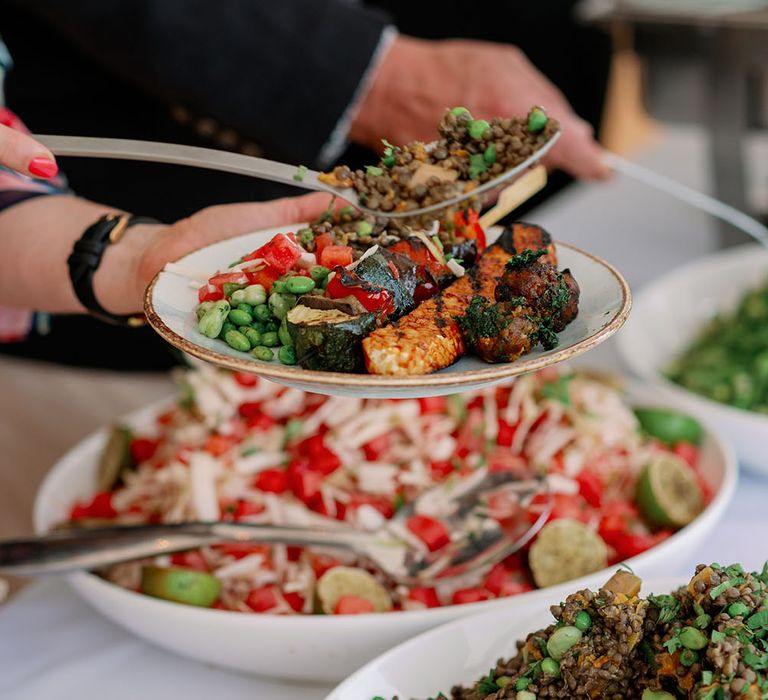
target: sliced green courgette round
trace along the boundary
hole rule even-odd
[[[540,587],[545,587],[568,581],[602,569],[607,565],[608,553],[606,544],[596,532],[580,521],[569,519],[559,519],[551,522],[544,526],[532,545],[529,554],[529,562],[536,584]]]
[[[692,521],[703,509],[703,495],[693,470],[682,460],[671,454],[659,454],[645,466],[638,480],[636,491],[636,501],[643,515],[654,524],[661,526],[683,527]]]
[[[688,415],[671,409],[653,408],[636,408],[634,412],[643,430],[649,435],[669,445],[673,445],[679,442],[688,442],[694,444],[700,444],[703,434],[702,426],[695,419]]]
[[[386,612],[392,609],[391,597],[385,588],[369,573],[363,570],[351,567],[337,566],[330,569],[321,576],[317,583],[317,596],[321,609],[327,614],[333,614],[340,598],[347,596],[355,596],[369,600],[376,612]]]
[[[208,573],[178,568],[166,568],[147,566],[142,568],[141,584],[140,589],[142,593],[155,597],[180,603],[202,607],[211,607],[218,597],[221,587],[220,580],[213,575]]]

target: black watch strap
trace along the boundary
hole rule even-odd
[[[93,288],[93,277],[100,264],[107,246],[118,241],[130,226],[142,223],[158,223],[155,219],[124,214],[109,214],[102,217],[85,231],[80,239],[74,244],[72,252],[67,261],[70,278],[75,293],[79,301],[93,316],[110,323],[122,325],[137,326],[143,325],[146,321],[143,314],[119,315],[111,313],[102,307],[95,296]]]

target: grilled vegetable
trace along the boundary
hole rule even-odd
[[[400,317],[414,309],[416,305],[414,298],[415,291],[418,281],[416,264],[405,256],[379,247],[376,252],[363,258],[354,269],[355,274],[361,279],[369,283],[385,289],[392,295],[394,306],[393,317]]]
[[[202,607],[209,607],[213,605],[219,595],[221,584],[218,578],[211,574],[179,568],[164,568],[149,566],[142,567],[140,590],[144,594],[163,599],[180,603]]]
[[[113,426],[110,435],[99,462],[97,488],[98,492],[110,491],[121,481],[124,474],[135,467],[130,448],[133,433],[125,426]]]
[[[338,266],[333,269],[334,275],[327,283],[325,295],[333,299],[345,298],[351,296],[358,300],[367,311],[375,313],[381,319],[386,319],[392,314],[395,308],[395,303],[392,293],[384,287],[377,284],[373,284],[358,276],[356,272],[350,271],[343,267]]]
[[[288,332],[293,340],[296,357],[299,365],[306,369],[345,372],[361,371],[363,365],[361,347],[361,341],[376,325],[376,314],[364,310],[353,297],[342,300],[340,306],[345,309],[356,308],[355,313],[348,313],[340,308],[328,308],[326,303],[334,300],[327,300],[317,303],[327,308],[312,308],[311,304],[321,297],[306,296],[301,299],[300,303],[288,312],[287,319]]]

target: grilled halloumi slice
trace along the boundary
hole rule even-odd
[[[510,256],[527,249],[538,250],[545,248],[549,251],[544,259],[556,265],[556,255],[550,236],[540,227],[522,223],[516,223],[506,229],[497,242],[485,251],[476,265],[463,276],[437,295],[419,305],[415,310],[396,321],[373,332],[363,340],[363,351],[368,373],[384,375],[417,375],[430,373],[449,366],[465,354],[467,349],[456,317],[464,314],[473,296],[479,295],[493,301],[496,284]]]

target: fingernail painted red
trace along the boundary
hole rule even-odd
[[[44,157],[38,157],[31,160],[28,167],[29,172],[36,176],[44,178],[50,178],[56,175],[58,171],[58,165],[53,161]]]

